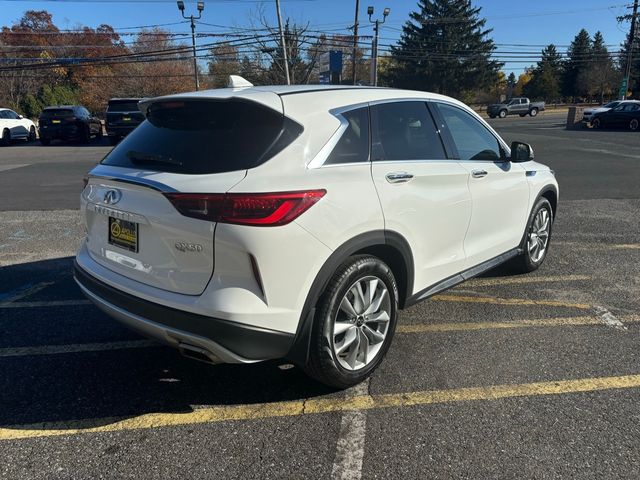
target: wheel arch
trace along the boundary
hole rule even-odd
[[[553,218],[555,221],[558,205],[558,192],[555,186],[551,185],[546,185],[541,191],[533,204],[535,205],[539,199],[543,197],[547,199],[550,203],[552,208]]]
[[[413,291],[414,269],[413,255],[410,246],[403,236],[393,231],[377,230],[361,234],[349,240],[335,250],[324,263],[313,282],[304,304],[293,344],[286,358],[297,364],[307,364],[311,334],[317,304],[329,281],[337,269],[345,260],[354,255],[367,254],[378,257],[388,265],[392,271],[397,282],[399,297],[399,308],[402,309]]]
[[[527,235],[527,229],[530,216],[533,210],[540,199],[543,198],[547,199],[551,205],[552,211],[552,218],[554,222],[556,218],[556,214],[558,206],[558,191],[555,185],[551,184],[547,184],[541,189],[531,205],[531,209],[527,217],[527,221],[525,224],[525,228],[521,240],[519,249],[524,249],[525,247]]]

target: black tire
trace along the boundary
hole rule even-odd
[[[91,138],[91,134],[90,127],[86,125],[83,129],[80,139],[81,143],[85,144],[89,143],[89,142]]]
[[[521,247],[523,252],[511,261],[511,266],[515,273],[528,273],[537,270],[544,261],[548,253],[552,234],[554,217],[553,210],[549,201],[543,197],[538,200],[532,210],[527,224],[526,231]],[[541,258],[536,260],[532,258],[528,243],[529,238],[534,226],[534,221],[539,212],[544,209],[547,210],[549,217],[549,226],[548,237],[545,249]]]
[[[303,368],[309,376],[326,385],[337,388],[347,388],[363,381],[380,365],[391,343],[396,328],[398,301],[398,291],[395,279],[391,270],[386,264],[376,257],[365,255],[360,255],[349,258],[338,268],[327,286],[318,303],[311,336],[309,358],[308,363]],[[334,321],[336,317],[342,301],[346,294],[357,281],[371,275],[382,281],[387,290],[390,302],[389,321],[385,337],[380,348],[373,358],[364,366],[356,370],[349,370],[343,367],[336,357],[333,346]]]
[[[499,111],[498,116],[501,118],[505,118],[507,115],[508,111],[504,109]]]
[[[40,141],[41,145],[46,146],[50,145],[51,141],[51,139],[47,138],[40,137]]]
[[[29,135],[27,139],[27,141],[32,142],[36,140],[37,136],[36,134],[36,130],[34,126],[33,126],[31,127],[30,128]]]
[[[629,129],[632,131],[638,131],[640,128],[640,120],[633,118],[629,123]]]
[[[113,136],[108,136],[110,145],[114,146],[118,144],[119,140],[120,140],[119,137]]]
[[[538,109],[536,108],[532,108],[529,113],[530,116],[533,117],[537,116],[538,113]]]
[[[603,126],[601,120],[598,118],[596,118],[591,121],[591,125],[593,129],[601,129]]]
[[[6,146],[10,145],[11,141],[11,137],[10,130],[5,128],[2,133],[0,144]]]

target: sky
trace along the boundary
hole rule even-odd
[[[499,51],[538,52],[545,44],[554,43],[563,51],[579,30],[584,27],[592,35],[600,29],[611,51],[617,50],[629,29],[629,24],[618,24],[616,17],[627,12],[630,0],[492,0],[473,0],[473,6],[482,7],[480,15],[487,19],[487,27],[493,28],[492,37]],[[112,25],[116,30],[135,31],[129,27],[169,24],[162,27],[175,32],[190,32],[188,23],[173,24],[182,20],[174,0],[54,0],[44,1],[22,0],[0,0],[0,26],[8,26],[21,17],[25,10],[46,10],[53,14],[54,23],[60,28],[74,29],[81,25],[93,27],[104,23]],[[300,24],[310,23],[309,29],[348,34],[346,28],[354,24],[355,0],[281,0],[282,15]],[[261,10],[271,24],[277,25],[275,0],[206,0],[202,21],[216,26],[199,25],[199,31],[213,33],[224,29],[220,26],[251,27]],[[392,10],[381,30],[380,45],[393,44],[398,39],[402,25],[407,21],[409,13],[417,9],[417,0],[360,0],[360,35],[372,35],[372,29],[366,14],[367,6],[372,5],[375,9],[374,19],[380,15],[385,6]],[[523,62],[513,58],[502,68],[506,73],[513,72],[517,75],[536,61],[528,58]],[[187,13],[196,13],[195,1],[186,0]]]

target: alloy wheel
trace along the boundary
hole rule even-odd
[[[551,224],[549,211],[545,208],[541,208],[536,215],[530,230],[527,245],[528,253],[532,262],[537,263],[541,261],[545,254],[547,249],[549,239]]]
[[[640,126],[640,123],[638,119],[632,119],[629,124],[629,126],[630,130],[635,131],[637,131]]]
[[[375,276],[367,276],[358,280],[348,289],[341,302],[334,320],[333,331],[333,350],[336,358],[341,366],[347,370],[359,370],[372,362],[384,343],[389,327],[391,311],[391,299],[385,283],[379,278]]]

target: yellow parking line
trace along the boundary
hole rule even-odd
[[[589,309],[593,307],[587,304],[566,302],[550,300],[536,300],[513,298],[481,297],[471,296],[449,295],[442,294],[431,297],[431,300],[453,302],[476,303],[504,305],[527,306],[537,305],[542,306],[551,306],[584,309]]]
[[[600,318],[587,316],[579,316],[577,317],[561,317],[542,319],[529,319],[508,321],[492,322],[461,322],[422,324],[410,324],[398,325],[396,331],[399,333],[435,333],[461,331],[470,331],[490,329],[510,329],[534,327],[551,327],[574,326],[605,325]],[[629,316],[619,318],[624,323],[640,323],[640,316]]]
[[[539,277],[531,276],[495,278],[489,279],[477,278],[469,281],[468,285],[473,286],[487,286],[500,285],[517,284],[540,283],[565,282],[589,280],[593,277],[585,275],[559,275],[557,276],[545,276]]]
[[[0,428],[0,440],[10,440],[43,437],[148,429],[172,426],[202,424],[238,420],[247,420],[359,410],[364,410],[459,402],[477,401],[530,396],[554,395],[620,389],[640,388],[640,375],[606,377],[477,387],[444,390],[422,391],[376,395],[361,395],[350,397],[316,399],[233,406],[219,406],[202,408],[186,413],[154,413],[141,415],[133,418],[106,418],[61,422],[48,422],[26,425],[19,425]]]
[[[574,248],[581,249],[586,249],[617,250],[615,249],[624,250],[636,250],[640,249],[640,243],[623,244],[619,243],[604,243],[586,242],[564,241],[556,241],[552,243],[556,245],[570,246]]]

